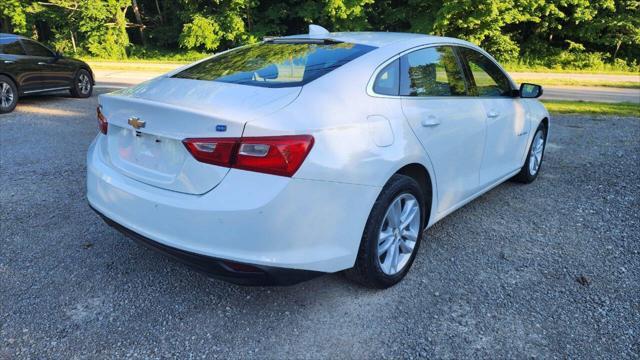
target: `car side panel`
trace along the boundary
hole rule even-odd
[[[431,97],[419,98],[402,98],[403,112],[433,163],[438,180],[438,195],[439,201],[436,213],[444,212],[478,191],[480,185],[479,180],[482,159],[485,147],[486,127],[486,121],[482,104],[478,99],[471,97]],[[440,124],[433,126],[423,124],[435,120]]]
[[[37,64],[32,58],[22,55],[10,55],[2,54],[0,57],[3,61],[0,65],[0,73],[6,74],[15,80],[20,94],[24,94],[26,92],[37,90],[40,88],[40,83]]]
[[[43,58],[46,65],[42,65],[41,80],[44,88],[48,88],[71,87],[74,79],[77,66],[72,61],[65,59],[47,58]]]
[[[519,98],[494,97],[479,98],[483,105],[487,120],[487,140],[480,173],[480,185],[485,186],[521,167],[520,163],[525,147],[530,124],[526,121],[526,108]]]

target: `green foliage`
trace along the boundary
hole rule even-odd
[[[145,47],[137,45],[131,45],[128,49],[128,60],[139,60],[152,59],[156,61],[175,62],[191,62],[199,60],[211,54],[194,50],[171,51],[161,48]]]
[[[129,41],[125,26],[127,22],[125,15],[125,10],[129,2],[128,0],[109,0],[105,1],[95,0],[87,0],[85,6],[82,6],[82,15],[79,25],[79,30],[86,34],[85,46],[92,55],[109,59],[121,59],[127,57],[126,51]]]
[[[27,26],[27,22],[24,5],[21,0],[2,0],[0,3],[0,19],[3,26],[0,30],[5,32],[12,31],[19,34],[26,34]]]
[[[212,18],[195,15],[190,23],[185,24],[181,35],[180,36],[180,45],[188,49],[202,47],[208,50],[214,50],[218,47],[224,34],[221,30],[220,25]]]
[[[244,44],[255,43],[263,37],[306,32],[308,24],[320,24],[333,31],[358,31],[365,30],[418,32],[462,38],[482,46],[500,60],[508,63],[538,67],[570,69],[614,69],[637,70],[640,56],[640,1],[636,0],[318,0],[137,0],[141,23],[134,14],[131,0],[0,0],[0,30],[25,34],[46,42],[58,50],[112,59],[121,59],[140,53],[140,44],[152,49],[163,49],[190,51],[218,51]]]

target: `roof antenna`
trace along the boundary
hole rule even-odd
[[[329,34],[329,31],[321,26],[317,25],[311,24],[309,26],[309,35],[324,35]]]

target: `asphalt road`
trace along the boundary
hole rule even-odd
[[[623,102],[640,103],[640,89],[634,88],[593,87],[583,86],[544,86],[544,92],[543,99],[556,100],[574,100],[604,102]],[[95,73],[98,87],[127,87],[160,75],[166,71],[166,69],[160,70],[151,67],[147,70],[96,70]],[[531,82],[544,77],[583,79],[586,81],[601,80],[618,81],[638,81],[638,78],[632,75],[586,74],[567,74],[545,73],[515,73],[511,75],[526,76],[532,79]]]
[[[0,116],[0,359],[45,358],[356,358],[638,358],[640,354],[640,147],[640,118],[559,116],[553,119],[551,136],[540,178],[530,186],[506,182],[429,229],[411,272],[401,284],[385,291],[365,290],[336,273],[287,288],[245,288],[209,279],[131,241],[102,223],[85,202],[85,152],[96,132],[95,97],[85,100],[56,96],[25,97],[14,113]]]
[[[544,92],[542,99],[553,100],[573,100],[582,101],[605,102],[612,103],[623,102],[627,102],[640,104],[640,89],[626,88],[598,87],[557,86],[543,86]]]

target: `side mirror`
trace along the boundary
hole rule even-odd
[[[54,54],[56,59],[59,59],[63,58],[64,55],[60,52],[57,52],[57,50]]]
[[[522,83],[520,87],[519,93],[521,98],[536,98],[540,97],[543,93],[543,89],[542,86],[534,84],[528,83]]]

